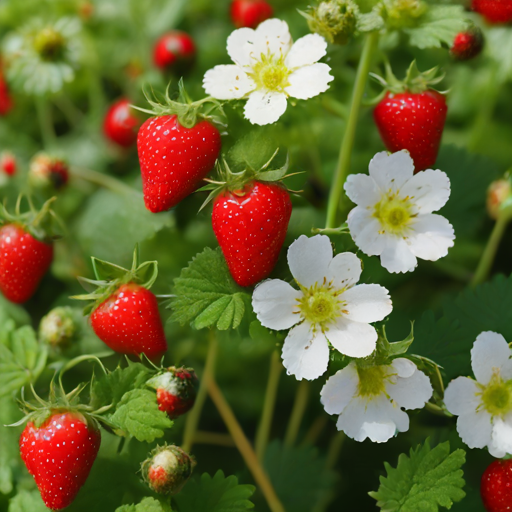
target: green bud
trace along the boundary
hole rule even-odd
[[[418,25],[418,20],[427,10],[427,5],[421,0],[384,0],[384,7],[383,14],[386,21],[387,28],[391,30],[397,30],[414,27]]]
[[[76,333],[77,329],[72,308],[68,307],[57,307],[52,310],[41,320],[39,328],[39,337],[41,341],[55,348],[64,348],[68,346]]]

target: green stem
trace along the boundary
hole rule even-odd
[[[232,438],[229,434],[225,434],[213,432],[200,431],[196,431],[193,440],[195,444],[206,444],[222,446],[229,447],[233,447],[235,446],[234,442]]]
[[[210,334],[210,338],[204,371],[200,383],[194,406],[187,416],[182,447],[184,451],[189,452],[194,444],[200,417],[203,409],[207,394],[207,382],[209,378],[213,379],[218,348],[218,344],[215,336],[212,331]]]
[[[36,104],[37,114],[41,131],[41,135],[44,147],[48,150],[53,144],[56,138],[56,135],[54,129],[52,116],[51,107],[46,97],[41,97],[36,99]]]
[[[340,150],[338,162],[335,172],[327,207],[327,213],[326,228],[335,228],[337,225],[337,215],[343,191],[343,186],[348,175],[352,150],[354,143],[357,124],[361,103],[365,88],[369,72],[374,51],[376,49],[379,37],[378,32],[371,32],[366,37],[355,80],[347,122]]]
[[[334,436],[329,446],[328,450],[328,454],[326,462],[326,469],[333,469],[336,463],[341,452],[342,447],[346,437],[345,432],[341,431]]]
[[[285,436],[284,442],[285,446],[293,446],[296,440],[307,405],[309,397],[310,383],[306,380],[301,380],[296,395],[291,415]]]
[[[280,375],[283,368],[278,352],[274,350],[271,355],[269,375],[262,414],[255,441],[255,450],[259,460],[262,461],[268,442],[271,426],[275,404]]]
[[[93,170],[80,167],[71,167],[71,173],[72,175],[111,190],[116,193],[129,194],[139,193],[138,191],[129,186],[117,179],[113,177]]]

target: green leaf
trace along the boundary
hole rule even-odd
[[[465,462],[465,450],[459,449],[451,453],[449,442],[442,443],[431,449],[428,439],[423,445],[410,450],[410,457],[402,453],[399,457],[397,467],[393,468],[385,462],[387,477],[380,476],[380,485],[378,491],[368,493],[377,500],[377,504],[384,512],[437,512],[440,507],[451,508],[452,504],[463,499],[466,493],[462,490],[465,484],[461,467]]]
[[[156,438],[164,436],[164,430],[172,427],[173,423],[164,412],[159,410],[154,391],[139,389],[134,389],[124,394],[114,414],[109,418],[117,427],[117,433],[120,435],[129,435],[134,437],[140,441],[153,442]]]
[[[496,64],[496,73],[498,82],[502,83],[508,80],[512,79],[512,32],[509,27],[489,27],[485,34],[486,40],[485,51],[488,57],[494,60]]]
[[[264,466],[278,496],[286,509],[295,512],[311,512],[331,491],[336,480],[335,473],[325,469],[325,458],[319,456],[317,450],[311,446],[293,447],[285,447],[278,439],[268,445],[264,460]]]
[[[10,494],[13,489],[13,476],[17,471],[20,464],[19,450],[18,446],[20,431],[14,428],[2,426],[14,423],[20,419],[20,412],[15,403],[10,397],[5,397],[0,400],[0,493],[5,494]]]
[[[147,497],[142,500],[139,504],[135,505],[124,505],[118,508],[117,508],[115,512],[172,512],[170,505],[161,502],[151,497]]]
[[[255,486],[243,484],[238,484],[238,479],[234,476],[225,477],[223,472],[220,469],[212,478],[208,473],[203,473],[200,478],[195,478],[187,483],[185,487],[174,499],[178,506],[180,512],[243,512],[251,509],[255,506],[249,499],[254,492]]]
[[[404,29],[403,31],[410,36],[409,43],[421,49],[430,48],[440,48],[443,42],[451,47],[456,34],[468,28],[467,16],[462,5],[429,5],[427,12],[421,17],[419,26],[414,28]]]
[[[357,30],[360,32],[371,32],[376,30],[380,30],[384,27],[385,23],[383,18],[379,13],[379,8],[368,13],[362,14],[359,16],[357,24]]]
[[[40,496],[40,494],[37,490],[31,491],[22,490],[10,500],[9,505],[8,512],[48,512],[47,508],[44,504]]]
[[[198,254],[174,281],[174,292],[176,296],[171,302],[170,306],[173,310],[172,318],[183,326],[190,322],[193,328],[200,329],[214,325],[220,330],[234,329],[240,325],[246,309],[246,305],[250,300],[250,295],[245,292],[233,280],[230,274],[220,248],[216,250],[208,248]]]

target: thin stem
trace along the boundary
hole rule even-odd
[[[196,431],[193,440],[195,444],[207,444],[223,446],[228,447],[235,447],[235,444],[232,438],[229,434],[218,433],[202,431]]]
[[[111,190],[116,193],[129,194],[139,193],[138,191],[129,186],[117,179],[113,177],[93,170],[80,167],[71,167],[71,174],[82,179]]]
[[[51,107],[46,97],[41,97],[36,99],[36,107],[41,133],[41,135],[45,149],[49,149],[53,144],[56,137],[54,129],[52,116]]]
[[[308,380],[301,380],[296,395],[291,415],[285,436],[284,442],[285,446],[293,446],[296,440],[305,411],[308,403],[310,386]]]
[[[213,376],[208,376],[206,385],[210,396],[228,429],[234,441],[236,446],[243,458],[255,481],[261,490],[266,500],[271,512],[284,512],[285,510],[274,489],[264,469],[261,465],[254,450],[249,442],[220,389],[213,379]]]
[[[262,414],[255,441],[255,450],[259,460],[262,460],[267,446],[270,432],[280,375],[283,368],[277,350],[274,350],[271,354],[269,375]]]
[[[374,51],[376,49],[379,37],[378,32],[370,32],[366,37],[355,80],[347,122],[340,150],[338,163],[335,171],[334,178],[328,202],[327,211],[326,228],[335,228],[337,225],[337,215],[343,191],[343,186],[347,177],[349,169],[352,149],[354,143],[357,124],[361,103],[365,88]]]
[[[342,447],[346,437],[345,433],[342,431],[336,433],[331,442],[328,449],[328,454],[326,462],[326,469],[333,469],[336,463],[341,452]]]
[[[196,398],[194,406],[187,416],[182,447],[184,451],[189,453],[196,439],[196,435],[201,414],[203,409],[207,394],[207,388],[206,384],[208,380],[214,376],[216,357],[217,357],[218,345],[215,335],[211,332],[206,360],[203,375],[200,381],[199,389]]]
[[[304,438],[301,444],[304,445],[315,445],[318,439],[325,428],[329,420],[329,416],[324,413],[317,417],[309,429]]]

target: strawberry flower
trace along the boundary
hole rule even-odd
[[[234,65],[219,65],[207,71],[204,77],[203,84],[206,93],[221,100],[247,99],[244,111],[245,117],[253,124],[264,125],[276,122],[286,110],[288,97],[300,99],[309,99],[327,90],[333,78],[329,73],[330,67],[326,64],[317,62],[326,54],[327,42],[317,34],[309,34],[293,43],[287,23],[278,19],[269,19],[260,24],[257,29],[243,28],[234,31],[227,39],[227,51]]]
[[[457,430],[463,441],[471,448],[483,448],[487,446],[491,455],[498,458],[502,458],[508,453],[512,453],[512,368],[511,351],[503,336],[495,332],[487,331],[481,333],[476,339],[471,352],[472,369],[477,381],[466,377],[460,377],[452,381],[448,386],[445,393],[444,402],[449,412],[458,416],[457,423]]]
[[[417,258],[434,261],[446,255],[455,237],[453,227],[443,216],[431,213],[445,206],[450,194],[450,182],[444,171],[428,169],[415,174],[413,161],[407,151],[401,151],[391,154],[384,152],[377,153],[369,163],[369,175],[355,174],[348,177],[344,187],[348,197],[357,205],[349,214],[347,220],[350,231],[356,245],[366,254],[380,256],[381,264],[390,272],[396,273],[413,271],[417,265]]]
[[[327,369],[329,358],[329,343],[341,353],[351,357],[361,358],[369,355],[376,349],[377,331],[369,324],[384,319],[393,309],[387,289],[375,284],[356,285],[361,275],[361,262],[353,253],[347,252],[334,256],[329,237],[320,234],[310,238],[303,235],[290,245],[288,252],[288,263],[299,290],[279,279],[267,280],[256,287],[252,300],[253,309],[263,326],[276,330],[291,329],[284,343],[282,354],[283,363],[289,374],[295,375],[298,380],[313,380],[322,375]]]
[[[359,366],[353,362],[329,378],[321,391],[321,402],[328,414],[338,414],[337,428],[354,440],[362,442],[368,437],[371,441],[380,443],[388,441],[397,431],[404,432],[409,429],[409,417],[402,409],[415,409],[422,408],[432,395],[433,391],[429,378],[409,360],[404,358],[396,358],[389,365]]]

